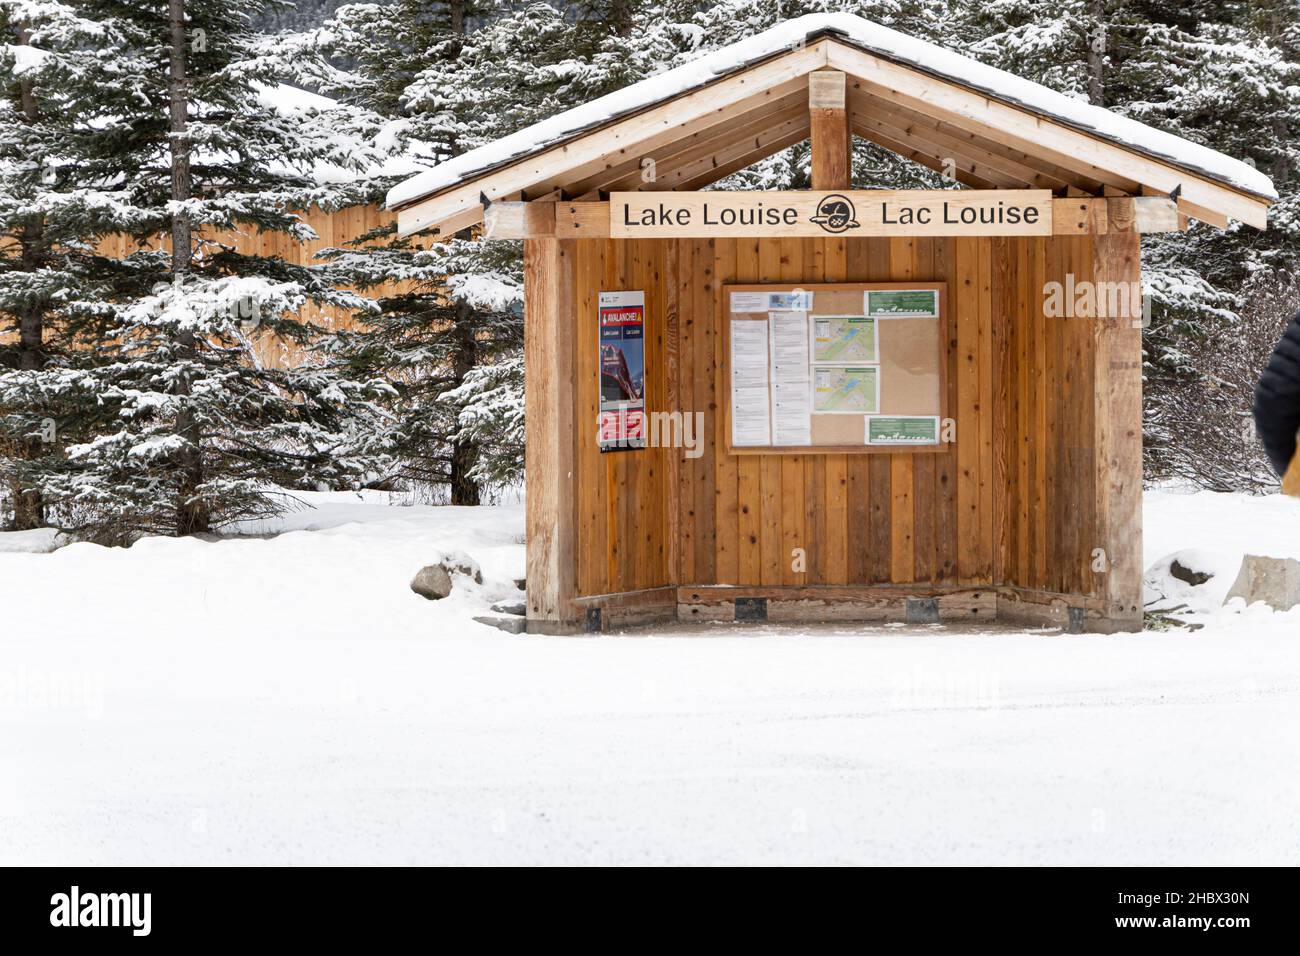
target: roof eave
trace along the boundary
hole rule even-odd
[[[1277,197],[1255,191],[1217,175],[1053,114],[1048,114],[987,88],[972,84],[855,40],[843,31],[827,25],[806,33],[803,45],[830,40],[904,68],[990,99],[1007,106],[1167,166],[1267,205],[1277,202]],[[392,212],[407,209],[536,156],[566,145],[660,106],[687,91],[679,91],[617,114],[527,151],[477,169],[454,182],[388,207]],[[786,47],[740,63],[733,68],[719,73],[706,83],[691,88],[690,92],[703,89],[778,58],[790,55],[791,49]]]

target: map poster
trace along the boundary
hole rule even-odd
[[[865,309],[868,315],[884,318],[921,317],[937,317],[939,313],[938,291],[934,290],[870,290],[865,293]]]
[[[879,366],[849,367],[815,366],[813,370],[813,413],[837,413],[874,414],[879,408]]]
[[[600,383],[600,400],[598,442],[601,452],[645,448],[644,416],[645,412],[644,292],[640,291],[600,292],[598,304]]]
[[[874,415],[866,418],[866,440],[868,445],[889,444],[916,444],[931,445],[939,443],[939,416],[886,416]]]
[[[879,354],[877,326],[875,317],[857,316],[819,316],[815,316],[812,326],[812,363],[817,364],[841,364],[856,365],[877,363]]]

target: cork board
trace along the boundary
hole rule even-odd
[[[725,405],[727,450],[729,454],[927,452],[948,450],[939,438],[946,413],[946,352],[943,334],[947,294],[946,283],[908,282],[898,283],[724,285],[722,352],[728,387],[720,388]],[[767,425],[764,433],[760,372],[767,366]],[[807,324],[808,346],[803,350],[796,341],[800,320]],[[801,428],[805,386],[807,393],[807,430]],[[769,329],[766,337],[759,326],[733,327],[734,323],[761,323]],[[799,377],[799,368],[807,366],[806,380]]]

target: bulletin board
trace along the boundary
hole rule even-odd
[[[878,283],[724,285],[722,345],[729,381],[724,393],[728,454],[893,453],[944,451],[951,446],[943,442],[947,391],[947,359],[943,333],[948,286],[940,281]]]

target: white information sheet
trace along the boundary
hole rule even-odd
[[[809,318],[805,312],[787,311],[774,311],[768,314],[771,331],[772,366],[772,412],[773,444],[780,446],[811,445],[811,409],[809,347]]]
[[[768,311],[768,294],[761,292],[732,292],[730,296],[730,311],[734,313],[755,313]]]
[[[732,444],[737,447],[746,446],[762,446],[771,444],[769,380],[769,323],[753,320],[731,320],[730,326]]]

